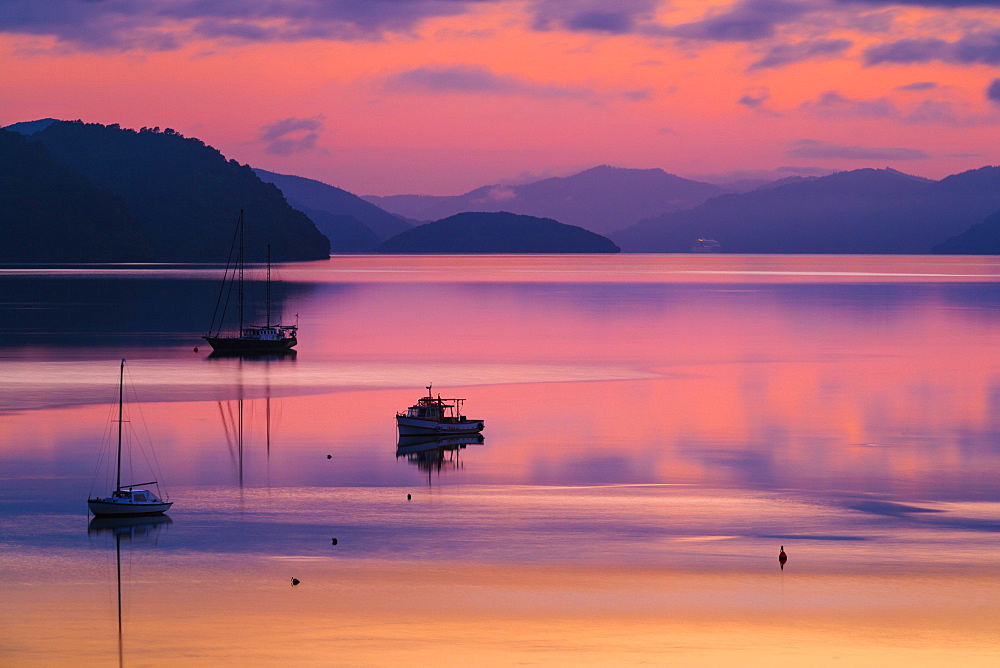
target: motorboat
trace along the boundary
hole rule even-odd
[[[444,435],[482,432],[485,425],[483,419],[473,419],[463,416],[461,412],[465,399],[453,398],[442,398],[439,393],[435,399],[432,390],[432,384],[426,387],[428,395],[419,399],[417,403],[411,406],[404,412],[397,412],[396,419],[399,436]]]

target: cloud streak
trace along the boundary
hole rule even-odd
[[[870,66],[888,64],[912,64],[936,61],[959,65],[982,64],[995,65],[1000,64],[1000,31],[977,31],[951,42],[936,37],[903,39],[893,42],[870,47],[863,53],[864,63]]]
[[[995,103],[1000,104],[1000,79],[994,79],[988,87],[986,91],[986,95],[987,99]]]
[[[780,67],[809,60],[840,56],[854,44],[851,40],[843,39],[818,39],[789,44],[780,44],[771,48],[764,57],[750,65],[749,70],[753,70]]]
[[[713,12],[701,20],[664,28],[661,34],[694,40],[733,42],[747,42],[768,39],[774,36],[779,26],[799,19],[813,9],[809,4],[784,0],[741,0],[725,10]]]
[[[851,99],[836,91],[827,91],[814,100],[807,101],[799,105],[799,110],[809,116],[826,120],[889,120],[907,123],[948,125],[958,127],[969,127],[977,125],[993,125],[1000,121],[995,115],[971,113],[966,104],[938,99],[926,99],[913,103],[902,109],[885,97],[870,99]],[[899,88],[910,91],[922,91],[934,89],[936,85],[929,82],[923,82]]]
[[[375,2],[367,0],[170,0],[117,0],[113,2],[89,2],[78,0],[3,0],[0,27],[1,32],[53,37],[87,50],[174,50],[186,41],[196,39],[225,39],[254,42],[312,40],[369,40],[382,38],[386,33],[411,31],[424,19],[462,14],[482,0],[396,0],[389,2]]]
[[[902,161],[927,159],[931,156],[923,150],[908,148],[883,148],[843,145],[834,144],[810,139],[804,139],[793,143],[792,147],[785,153],[791,157],[811,159],[858,160],[898,160]]]
[[[737,101],[740,104],[752,108],[760,108],[770,97],[770,90],[766,87],[756,87],[745,92]]]
[[[315,149],[320,133],[324,127],[323,116],[316,116],[308,118],[287,118],[276,121],[261,128],[257,141],[265,143],[264,151],[271,154],[284,156]]]
[[[532,28],[541,31],[564,30],[617,35],[634,33],[653,19],[655,10],[662,0],[618,0],[612,3],[605,0],[536,0],[528,7],[533,17]]]
[[[809,115],[829,120],[899,118],[899,112],[892,102],[884,98],[879,98],[871,100],[857,100],[848,98],[836,91],[828,91],[820,95],[818,99],[805,102],[799,108]]]
[[[483,66],[473,65],[454,65],[450,66],[422,66],[392,75],[385,82],[386,89],[393,92],[412,92],[454,94],[476,94],[515,95],[536,98],[584,98],[590,96],[591,92],[584,89],[542,83],[510,75],[500,75]]]

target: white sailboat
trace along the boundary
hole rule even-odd
[[[89,510],[96,516],[105,517],[124,517],[162,514],[172,506],[173,502],[162,500],[146,487],[152,485],[157,485],[157,481],[125,484],[121,483],[122,461],[122,440],[124,396],[124,376],[125,358],[121,362],[119,384],[118,427],[116,470],[116,487],[109,497],[88,497]]]

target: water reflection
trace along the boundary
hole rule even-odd
[[[223,433],[233,467],[236,472],[237,484],[241,491],[244,487],[245,428],[248,414],[252,423],[258,400],[262,400],[264,407],[264,440],[265,444],[267,485],[270,486],[270,468],[272,437],[272,390],[270,370],[270,362],[294,359],[295,351],[290,351],[290,355],[271,354],[254,356],[250,355],[228,355],[232,358],[236,358],[235,399],[216,402]],[[243,362],[248,362],[251,366],[261,364],[262,375],[253,377],[250,383],[245,380]],[[246,388],[248,383],[263,395],[256,400],[246,398]]]
[[[79,529],[79,489],[93,465],[94,439],[84,426],[105,423],[107,359],[142,358],[152,371],[140,383],[146,421],[158,438],[158,456],[185,513],[156,552],[149,550],[166,526],[92,524],[93,543],[120,558],[125,635],[154,662],[260,663],[347,664],[441,663],[440,643],[427,643],[427,627],[454,644],[455,656],[484,655],[487,663],[590,662],[772,663],[774,648],[792,646],[805,664],[821,650],[861,665],[943,662],[996,655],[1000,466],[1000,370],[993,362],[1000,329],[997,262],[974,271],[948,258],[391,258],[340,259],[288,269],[301,281],[292,308],[315,335],[301,344],[302,358],[224,358],[191,352],[204,326],[202,307],[191,308],[189,273],[145,271],[134,280],[162,282],[164,305],[107,293],[102,309],[142,307],[138,317],[87,319],[95,305],[42,296],[32,305],[0,278],[14,305],[0,330],[20,332],[0,342],[0,518],[3,661],[97,664],[111,656],[111,637],[94,639],[94,601],[115,587],[92,571],[96,555]],[[463,467],[471,441],[397,439],[387,418],[431,378],[490,409],[490,448],[475,448],[471,466]],[[158,610],[129,613],[129,556],[136,558],[135,583]],[[82,299],[101,276],[60,277]],[[778,545],[786,547],[790,576],[772,573]],[[459,324],[440,316],[441,305],[478,315]],[[708,652],[677,648],[670,638],[696,639],[687,646],[731,649]],[[866,632],[872,651],[845,653]],[[915,651],[892,654],[884,638],[899,640]],[[536,647],[574,649],[543,657]],[[306,586],[288,588],[292,574]]]
[[[397,443],[396,454],[397,459],[405,457],[409,463],[414,464],[421,470],[428,474],[428,485],[431,480],[431,474],[435,472],[439,474],[445,469],[458,470],[464,468],[458,453],[469,445],[482,445],[485,439],[482,433],[472,433],[459,435],[438,437],[430,436],[400,436]]]
[[[27,347],[39,345],[79,346],[104,349],[136,344],[203,345],[201,335],[212,312],[218,290],[217,277],[222,269],[208,265],[197,270],[162,268],[156,270],[121,267],[100,271],[81,269],[43,269],[0,272],[0,316],[0,330],[3,334],[3,347]],[[273,285],[271,298],[274,310],[280,312],[288,301],[303,297],[313,290],[309,284],[281,284]],[[263,319],[265,306],[249,305],[246,318]],[[252,287],[263,290],[263,281],[256,281]]]
[[[251,350],[243,351],[226,351],[214,350],[206,356],[206,360],[233,359],[245,359],[249,361],[264,362],[295,362],[297,355],[297,351],[293,349],[282,351],[255,351]]]
[[[159,532],[172,523],[172,519],[165,515],[142,517],[96,517],[88,524],[88,535],[113,535],[115,542],[117,617],[117,642],[119,667],[124,665],[124,654],[122,608],[121,550],[123,539],[132,547],[141,546],[156,546]]]

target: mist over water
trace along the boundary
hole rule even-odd
[[[1,582],[14,603],[0,617],[9,638],[0,656],[15,662],[104,664],[115,658],[115,607],[108,602],[116,545],[128,556],[125,655],[169,663],[184,654],[227,663],[253,659],[321,664],[334,651],[348,664],[416,660],[459,664],[463,647],[493,662],[578,660],[593,653],[607,660],[760,661],[779,655],[837,657],[933,662],[948,654],[986,665],[996,658],[997,547],[1000,540],[1000,384],[995,349],[1000,337],[1000,264],[990,259],[935,257],[466,256],[462,257],[348,257],[281,267],[274,311],[301,325],[296,355],[270,359],[211,358],[202,336],[218,290],[216,267],[0,268],[0,534]],[[170,523],[140,532],[88,532],[85,501],[116,392],[120,357],[128,372],[171,499]],[[397,453],[394,416],[425,393],[429,383],[444,396],[466,398],[465,414],[486,421],[483,442]],[[407,622],[417,613],[454,642],[451,652],[436,653]],[[526,637],[563,648],[541,655],[514,640]],[[798,619],[777,622],[765,613],[778,601]],[[790,557],[782,571],[776,558],[782,544]],[[252,649],[240,640],[249,630],[259,639]]]

